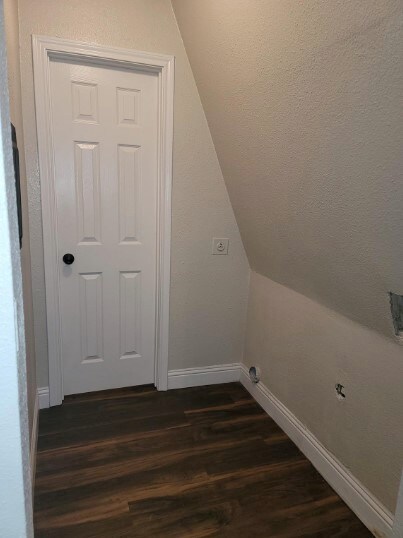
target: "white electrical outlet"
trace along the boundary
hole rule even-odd
[[[229,243],[229,239],[227,238],[213,238],[212,247],[212,254],[215,255],[227,255],[228,253]]]

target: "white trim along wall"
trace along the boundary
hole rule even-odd
[[[59,405],[63,399],[63,389],[59,316],[59,294],[57,250],[56,246],[57,230],[55,224],[54,172],[52,155],[53,150],[50,109],[50,62],[51,58],[72,59],[78,57],[82,60],[110,66],[124,66],[133,69],[149,70],[157,74],[159,78],[158,185],[158,205],[157,272],[155,385],[160,390],[166,390],[168,386],[168,362],[170,266],[171,220],[172,152],[173,140],[174,56],[100,46],[56,38],[37,36],[33,36],[33,50],[36,111],[41,189],[44,247],[44,257],[46,280],[46,296],[49,373],[49,405]],[[42,405],[45,399],[42,393]]]
[[[41,409],[39,401],[39,389],[36,395],[33,413],[32,426],[30,445],[30,454],[31,474],[32,494],[32,498],[34,495],[34,490],[36,470],[37,443],[38,439],[39,413],[40,408]],[[49,407],[49,402],[48,405],[42,407]]]

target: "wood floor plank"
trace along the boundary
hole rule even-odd
[[[35,502],[35,537],[40,538],[104,538],[153,537],[159,538],[246,537],[344,537],[363,538],[372,536],[280,428],[267,416],[239,383],[159,392],[150,386],[67,397],[62,406],[42,411],[40,417]]]

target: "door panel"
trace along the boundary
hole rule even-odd
[[[82,362],[99,362],[103,361],[103,341],[102,337],[103,313],[102,297],[103,291],[102,273],[93,273],[89,274],[79,274],[80,308],[79,316],[81,325],[81,329],[80,334],[81,338]]]
[[[141,172],[140,162],[141,154],[141,148],[137,146],[119,145],[118,149],[119,191],[120,223],[119,221],[120,241],[125,243],[137,241],[137,232],[141,227],[139,220],[139,204],[141,197]]]
[[[141,272],[120,272],[120,334],[121,338],[120,345],[120,358],[134,358],[141,357]]]
[[[51,60],[52,123],[54,142],[56,213],[59,268],[62,355],[64,393],[68,394],[150,383],[154,383],[157,218],[157,156],[158,80],[155,74],[106,67]],[[73,265],[65,265],[61,259],[66,252],[76,256]]]
[[[76,196],[78,224],[78,243],[84,244],[89,242],[94,243],[101,243],[100,208],[100,176],[99,143],[84,143],[74,142],[75,150],[74,154],[75,162]]]

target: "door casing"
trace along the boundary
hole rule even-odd
[[[63,389],[60,320],[58,266],[60,262],[57,258],[57,228],[54,185],[53,146],[51,122],[50,91],[50,63],[51,59],[78,60],[111,67],[153,72],[158,75],[158,163],[157,238],[157,256],[155,360],[155,384],[158,390],[168,390],[169,308],[170,274],[171,213],[173,130],[174,71],[174,56],[101,46],[57,38],[33,35],[33,51],[34,79],[42,210],[48,345],[49,379],[49,398],[51,406],[62,404],[64,393]]]

